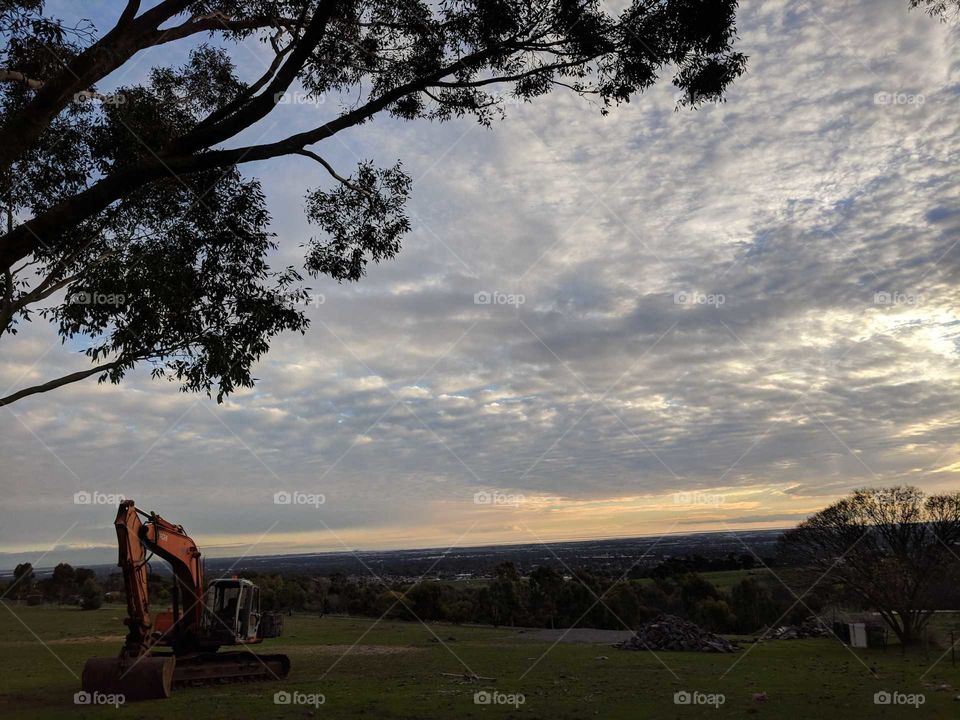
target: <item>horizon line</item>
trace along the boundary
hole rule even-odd
[[[443,554],[456,550],[463,550],[518,546],[543,546],[559,543],[582,543],[617,540],[638,540],[680,536],[690,536],[710,534],[728,534],[766,532],[782,532],[791,528],[783,527],[751,529],[733,528],[714,530],[672,531],[642,535],[616,535],[558,539],[553,539],[546,541],[488,543],[480,545],[449,546],[445,548],[441,546],[417,546],[381,549],[367,548],[340,549],[324,551],[304,551],[273,553],[258,555],[203,555],[206,559],[215,560],[302,557],[329,555],[349,555],[361,553],[392,553],[416,551],[437,551]],[[88,550],[104,549],[115,550],[112,545],[82,548]],[[115,566],[115,563],[91,563],[89,567]],[[34,571],[54,568],[58,562],[48,566],[35,566]],[[0,568],[0,574],[12,573],[15,568]]]

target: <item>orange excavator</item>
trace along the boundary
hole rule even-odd
[[[127,701],[170,697],[173,687],[230,682],[281,679],[289,673],[290,663],[286,655],[261,655],[248,647],[282,634],[282,614],[260,612],[259,588],[249,580],[234,577],[214,579],[205,589],[199,550],[181,526],[170,523],[155,513],[147,514],[135,507],[134,500],[124,500],[119,506],[115,524],[119,547],[119,562],[126,590],[128,635],[118,657],[88,659],[82,673],[82,688],[87,692],[122,694]],[[154,614],[150,613],[148,591],[148,562],[153,553],[169,563],[173,572],[172,609]],[[246,646],[238,652],[217,652],[224,646]]]

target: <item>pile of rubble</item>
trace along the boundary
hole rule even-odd
[[[826,625],[815,616],[811,616],[802,623],[798,625],[786,625],[768,629],[761,634],[761,639],[766,640],[784,640],[814,638],[825,637],[832,637],[833,633]]]
[[[740,649],[736,644],[701,628],[696,624],[670,614],[663,614],[639,628],[634,636],[614,646],[621,650],[687,651],[729,653],[736,652]]]

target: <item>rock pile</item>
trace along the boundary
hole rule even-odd
[[[762,633],[761,639],[768,640],[781,640],[800,639],[824,637],[831,637],[833,634],[829,628],[815,616],[811,616],[799,625],[787,625],[769,629]]]
[[[614,646],[623,650],[651,650],[731,653],[740,650],[736,644],[701,628],[696,624],[670,614],[663,614],[640,627],[634,636]]]

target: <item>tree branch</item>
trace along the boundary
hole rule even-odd
[[[328,22],[332,16],[336,3],[330,0],[317,8],[299,41],[295,42],[292,52],[274,76],[265,90],[228,116],[210,125],[203,123],[172,143],[167,151],[173,154],[191,153],[229,139],[267,115],[277,104],[279,95],[285,92],[300,72],[314,50],[324,36]]]
[[[65,64],[60,74],[45,81],[33,97],[20,112],[8,120],[0,131],[0,172],[8,171],[13,161],[34,144],[50,123],[73,99],[76,93],[87,89],[124,63],[143,46],[146,38],[167,19],[181,12],[189,5],[191,0],[165,0],[136,19],[129,20],[131,4],[126,7],[121,21],[102,38]]]
[[[116,253],[107,252],[79,271],[58,281],[52,280],[59,272],[60,268],[51,272],[38,287],[19,298],[12,305],[14,312],[28,305],[45,299],[72,282],[82,277],[85,273]],[[83,248],[68,259],[71,260],[81,253]],[[65,260],[61,264],[65,266],[69,262]]]
[[[33,89],[39,89],[44,85],[43,81],[28,77],[23,73],[15,70],[5,69],[0,69],[0,82],[14,82],[24,84]]]
[[[0,303],[0,332],[6,329],[15,311],[13,302],[14,282],[14,278],[13,274],[9,268],[4,268],[4,290],[2,300]]]
[[[333,178],[352,190],[362,193],[366,195],[371,195],[368,191],[353,184],[350,180],[339,175],[331,165],[324,159],[315,153],[308,150],[304,149],[295,153],[312,159],[321,164]]]
[[[151,39],[150,46],[156,46],[179,40],[201,32],[236,31],[272,27],[276,28],[291,29],[296,28],[296,21],[288,18],[262,18],[232,19],[222,13],[216,12],[208,15],[196,17],[187,22],[169,29],[157,31]]]
[[[107,372],[117,367],[141,358],[126,358],[95,366],[89,369],[69,374],[42,384],[23,389],[0,399],[0,407],[11,404],[25,397],[49,391],[84,379],[98,373]]]
[[[163,358],[187,347],[200,338],[194,338],[171,346],[150,350],[130,355],[80,371],[68,374],[42,384],[25,388],[0,399],[0,407],[11,404],[25,397],[46,392],[87,378],[95,374],[108,372],[113,369],[127,365],[133,367],[136,362],[156,358]]]
[[[45,84],[43,81],[28,77],[24,73],[13,70],[0,70],[0,82],[18,82],[24,84],[33,89],[39,89],[43,88]],[[109,101],[119,96],[116,95],[110,96],[101,94],[89,89],[79,91],[72,96],[76,99],[98,99],[102,101]]]
[[[0,171],[8,170],[12,162],[31,146],[59,113],[71,102],[78,93],[86,92],[100,80],[121,66],[140,50],[187,37],[200,32],[227,31],[268,27],[286,27],[289,21],[283,18],[256,18],[224,21],[218,17],[211,15],[165,30],[158,29],[167,20],[183,12],[193,0],[165,0],[138,17],[134,17],[140,2],[130,0],[117,24],[102,38],[67,63],[59,74],[45,81],[28,79],[37,92],[27,105],[0,130]]]
[[[509,82],[513,82],[550,71],[572,67],[582,64],[583,60],[553,63],[534,68],[523,72],[505,76],[495,76],[481,80],[462,82],[446,82],[440,81],[433,83],[431,87],[452,88],[474,88],[494,84]],[[600,55],[594,55],[584,60],[588,62]]]
[[[128,3],[126,7],[117,22],[117,26],[124,26],[130,23],[136,16],[140,8],[140,0],[128,0]]]
[[[0,238],[0,267],[9,267],[34,251],[41,241],[53,247],[58,244],[54,236],[61,236],[61,228],[72,225],[101,211],[133,189],[141,187],[170,173],[176,175],[258,161],[298,153],[307,146],[328,138],[343,130],[361,123],[408,94],[420,91],[461,68],[484,60],[496,53],[496,48],[489,48],[466,56],[430,74],[400,85],[361,106],[311,130],[296,134],[276,142],[224,150],[214,150],[191,155],[171,156],[163,155],[156,161],[149,161],[134,165],[104,178],[85,190],[62,201],[41,215],[21,224]]]
[[[225,118],[239,109],[249,99],[263,88],[270,79],[274,77],[283,59],[294,46],[293,41],[285,47],[277,51],[274,58],[266,72],[256,81],[249,86],[233,100],[211,114],[197,125],[197,128],[207,127]]]

